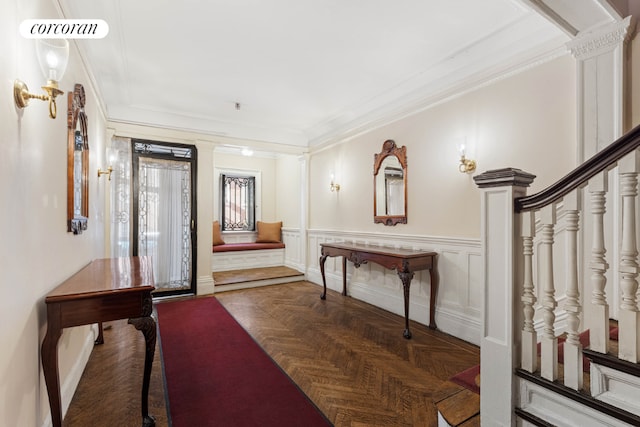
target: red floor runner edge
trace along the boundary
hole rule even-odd
[[[263,350],[214,297],[156,304],[164,370],[172,427],[232,426],[236,427],[251,426],[304,426],[306,427],[332,425],[307,397]]]

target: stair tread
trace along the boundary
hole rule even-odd
[[[480,399],[480,395],[454,383],[448,381],[443,384],[435,394],[439,400],[434,399],[437,408],[439,412],[450,425],[455,426],[462,426],[469,427],[479,425]],[[477,421],[472,419],[477,417]]]

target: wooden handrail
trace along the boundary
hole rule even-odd
[[[593,156],[555,183],[543,190],[535,194],[515,199],[514,204],[515,212],[521,212],[539,209],[561,199],[564,196],[574,190],[587,184],[590,179],[599,173],[615,166],[618,161],[631,152],[640,147],[640,124],[605,148]]]

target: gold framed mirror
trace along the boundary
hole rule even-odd
[[[373,170],[374,182],[374,223],[382,223],[388,226],[393,226],[399,223],[407,224],[407,167],[406,146],[398,147],[393,140],[386,140],[383,144],[381,152],[374,155],[374,166]]]
[[[68,92],[68,113],[67,118],[68,132],[67,200],[67,224],[68,232],[80,234],[87,229],[88,211],[89,202],[88,197],[88,182],[89,150],[87,130],[87,118],[84,111],[85,101],[85,93],[82,85],[76,83],[73,92]]]

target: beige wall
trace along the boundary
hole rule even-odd
[[[276,177],[276,159],[272,157],[246,156],[225,153],[221,153],[214,151],[213,160],[214,164],[214,168],[231,169],[242,171],[259,171],[261,176],[261,204],[260,209],[261,215],[258,220],[269,222],[276,221],[277,217],[276,212],[276,201],[275,197]],[[220,188],[218,184],[219,176],[214,176],[213,202],[214,204],[214,219],[220,219],[221,212],[220,207]]]
[[[301,161],[298,156],[288,155],[279,155],[276,160],[275,170],[276,176],[275,196],[276,220],[283,221],[283,227],[294,228],[299,228],[301,225],[301,195],[302,191],[301,184]]]
[[[49,119],[47,103],[34,99],[24,111],[16,111],[13,101],[12,84],[14,79],[19,78],[27,83],[32,92],[40,92],[43,80],[35,54],[34,42],[19,36],[18,25],[24,19],[36,17],[58,18],[52,2],[43,0],[26,2],[10,0],[0,3],[0,50],[1,54],[0,81],[0,188],[2,211],[0,257],[0,325],[0,426],[41,426],[49,412],[48,401],[40,366],[39,347],[46,330],[44,295],[92,259],[103,256],[103,236],[104,179],[99,181],[94,175],[104,156],[105,120],[97,104],[96,97],[72,44],[68,69],[59,86],[70,92],[76,82],[85,86],[90,152],[90,182],[88,231],[76,237],[66,231],[66,134],[67,96],[58,97],[58,116],[55,120]],[[64,401],[70,400],[75,387],[71,372],[82,372],[81,353],[92,346],[92,335],[88,327],[65,330],[59,342],[60,373]]]
[[[478,164],[477,173],[496,168],[515,167],[537,175],[532,191],[538,191],[563,176],[575,166],[576,138],[575,61],[571,56],[565,55],[380,128],[340,144],[313,152],[310,167],[310,228],[456,237],[479,237],[479,193],[470,175],[458,173],[456,143],[465,137]],[[373,223],[373,154],[381,151],[382,143],[387,139],[394,139],[398,146],[407,146],[408,166],[408,224],[389,227]],[[341,188],[339,193],[329,192],[330,171],[334,171]]]

